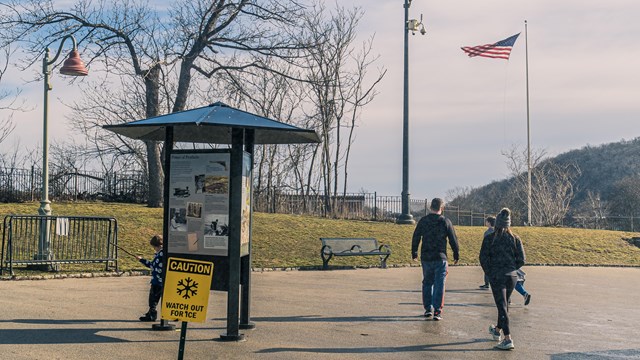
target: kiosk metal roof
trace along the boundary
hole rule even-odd
[[[178,142],[187,142],[231,144],[231,129],[236,128],[251,129],[255,131],[255,144],[286,144],[319,143],[320,139],[314,130],[305,129],[254,114],[231,107],[221,102],[217,102],[208,106],[115,125],[105,125],[103,128],[133,139],[164,141],[167,127],[172,126],[174,130],[173,139]]]

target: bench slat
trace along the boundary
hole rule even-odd
[[[339,253],[351,250],[354,245],[358,245],[362,252],[378,251],[378,247],[379,247],[377,239],[373,238],[321,238],[322,242],[322,245],[330,245],[334,253]]]

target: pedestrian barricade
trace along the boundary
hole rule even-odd
[[[0,275],[6,270],[13,276],[13,269],[14,265],[29,266],[55,266],[59,268],[59,264],[84,263],[105,263],[105,271],[118,270],[117,235],[118,226],[115,218],[103,217],[60,216],[24,215],[8,215],[4,217],[2,244],[0,259]]]

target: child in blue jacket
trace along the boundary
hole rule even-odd
[[[156,308],[162,295],[163,289],[163,239],[161,235],[154,235],[150,240],[150,244],[154,249],[155,255],[152,261],[147,260],[139,256],[135,256],[142,264],[150,268],[151,268],[151,284],[148,301],[149,308],[148,312],[139,318],[140,321],[149,322],[155,321],[157,317],[157,312]]]

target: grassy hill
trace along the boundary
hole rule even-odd
[[[594,216],[593,203],[589,196],[599,198],[598,204],[607,216],[640,216],[640,162],[634,161],[640,157],[640,137],[631,140],[627,140],[595,146],[588,145],[583,148],[569,151],[550,158],[546,160],[562,165],[575,164],[580,170],[580,174],[575,181],[574,187],[575,195],[571,203],[569,214],[575,216]],[[514,177],[508,177],[470,190],[454,199],[449,199],[449,205],[455,205],[467,210],[479,212],[492,211],[496,212],[507,203],[513,212],[514,222],[523,223],[526,212],[526,205],[514,197],[513,190]]]
[[[323,265],[320,256],[320,237],[375,237],[382,243],[390,245],[393,251],[388,264],[404,265],[412,263],[410,256],[411,238],[415,226],[397,225],[390,223],[326,219],[304,216],[255,213],[253,229],[253,266],[257,268],[288,267],[317,267]],[[640,266],[640,249],[630,244],[624,239],[640,235],[636,233],[596,230],[553,228],[515,227],[513,231],[523,239],[528,264],[579,264],[602,265],[627,265]],[[153,253],[147,241],[153,234],[162,232],[162,209],[152,209],[143,205],[112,203],[54,203],[52,207],[55,215],[105,216],[116,217],[119,225],[119,245],[133,252],[150,258]],[[477,264],[482,235],[485,229],[481,227],[456,227],[461,250],[460,264]],[[36,214],[40,203],[0,204],[0,214]],[[374,266],[380,263],[373,258],[350,257],[331,260],[332,265]],[[122,270],[144,270],[142,266],[132,257],[122,254],[120,266]]]

